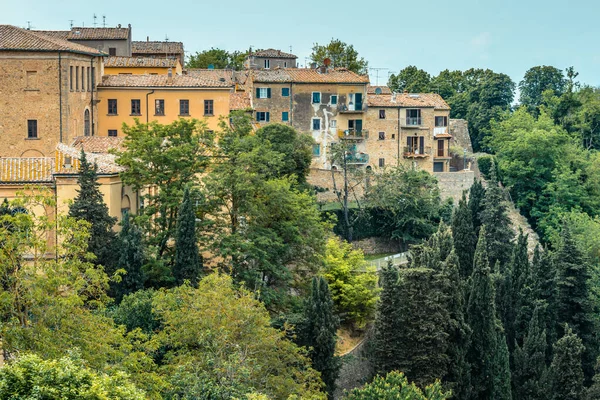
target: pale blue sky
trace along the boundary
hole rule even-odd
[[[395,72],[408,65],[415,65],[435,75],[442,69],[488,68],[508,74],[518,83],[527,69],[537,65],[553,65],[562,69],[572,65],[580,72],[579,81],[600,86],[600,54],[598,50],[600,35],[600,0],[426,0],[330,1],[302,0],[291,3],[279,0],[178,1],[70,0],[0,0],[0,23],[25,27],[30,20],[34,29],[68,29],[70,18],[78,25],[92,26],[94,13],[98,14],[98,24],[102,23],[101,15],[107,15],[107,26],[132,23],[134,40],[164,40],[166,34],[172,41],[183,41],[188,53],[212,47],[225,48],[229,50],[272,47],[287,51],[292,47],[301,65],[310,53],[313,42],[325,43],[334,37],[353,44],[360,54],[368,60],[371,67],[388,68],[379,72],[379,84],[386,83],[388,72]],[[371,80],[375,85],[375,72],[371,70]]]

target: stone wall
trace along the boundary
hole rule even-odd
[[[334,190],[334,178],[335,180],[335,186],[338,191],[343,190],[344,180],[342,171],[335,171],[315,168],[311,168],[307,180],[308,184],[317,187],[317,201],[322,202],[329,202],[338,200]],[[359,199],[362,199],[366,187],[369,183],[368,176],[365,176],[363,180],[358,181],[354,179],[349,174],[349,186],[352,187],[354,192]],[[349,201],[355,201],[352,194]]]
[[[433,173],[437,179],[442,199],[451,198],[454,200],[454,204],[456,205],[462,196],[463,191],[471,188],[475,175],[473,171],[463,170],[464,171],[452,172]]]
[[[353,241],[352,244],[353,248],[357,249],[361,249],[365,255],[381,254],[388,253],[398,253],[404,250],[403,249],[399,241],[384,238],[374,237]]]

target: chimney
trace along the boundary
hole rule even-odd
[[[149,36],[147,36],[147,42],[149,42]]]

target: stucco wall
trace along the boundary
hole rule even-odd
[[[462,196],[463,191],[470,189],[475,177],[474,171],[459,171],[457,172],[448,172],[436,173],[432,174],[437,178],[441,194],[442,199],[451,198],[454,200],[454,204],[456,205]]]

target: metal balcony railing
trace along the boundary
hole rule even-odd
[[[347,154],[346,157],[346,163],[349,164],[365,164],[369,162],[369,155],[364,153],[355,153],[353,154]]]
[[[349,129],[347,130],[338,130],[338,136],[340,139],[347,140],[360,140],[368,138],[368,130],[361,130]]]
[[[404,157],[409,158],[422,158],[427,157],[432,154],[431,153],[431,147],[411,146],[405,146],[403,151]]]
[[[367,111],[368,107],[366,103],[359,104],[358,107],[354,104],[345,104],[343,103],[338,105],[338,111],[341,113],[362,113]]]
[[[420,127],[422,124],[422,118],[420,117],[407,117],[402,121],[404,127]]]

